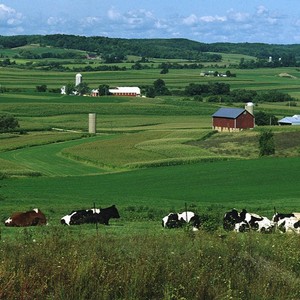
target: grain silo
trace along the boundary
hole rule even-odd
[[[77,75],[76,73],[75,82],[75,86],[78,86],[81,82],[82,84],[82,76],[79,72]]]
[[[247,104],[246,102],[245,108],[247,111],[253,115],[254,115],[254,111],[253,113],[254,107],[254,103],[250,102],[248,102]]]
[[[91,134],[95,134],[96,132],[96,114],[94,113],[89,113],[89,133]]]

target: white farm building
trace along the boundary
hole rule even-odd
[[[139,87],[115,87],[117,88],[113,88],[109,89],[109,93],[116,96],[141,96],[141,92]]]
[[[286,117],[278,121],[279,125],[300,125],[300,115],[295,115],[291,117]]]

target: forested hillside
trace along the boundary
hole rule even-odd
[[[186,39],[128,39],[101,37],[97,36],[92,37],[58,34],[52,35],[30,35],[8,36],[0,36],[0,48],[4,49],[24,46],[30,44],[38,44],[44,46],[50,46],[60,48],[81,50],[97,54],[108,58],[110,57],[122,59],[125,55],[135,55],[143,57],[168,58],[178,58],[202,61],[220,61],[222,57],[220,53],[231,53],[247,55],[266,60],[271,56],[274,62],[280,60],[282,65],[287,66],[296,65],[299,56],[300,45],[280,45],[256,43],[214,43],[210,44],[198,42]]]

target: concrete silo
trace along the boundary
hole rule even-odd
[[[78,86],[81,82],[82,84],[82,76],[79,72],[77,75],[76,73],[75,82],[75,86]]]
[[[96,114],[94,113],[89,113],[89,133],[91,134],[95,134],[96,132]]]
[[[248,102],[247,104],[246,102],[245,108],[247,111],[253,115],[254,115],[254,103],[250,102]]]

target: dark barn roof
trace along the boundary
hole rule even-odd
[[[245,111],[245,109],[241,108],[220,108],[219,110],[212,115],[212,117],[217,117],[226,118],[235,119]]]

